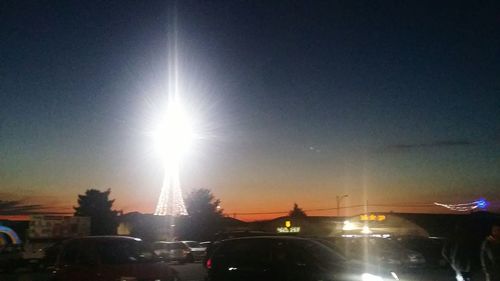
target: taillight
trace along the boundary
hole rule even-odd
[[[206,267],[207,269],[211,269],[212,265],[212,262],[210,258],[206,261]]]

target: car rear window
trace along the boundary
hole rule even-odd
[[[243,240],[228,241],[215,250],[214,257],[217,259],[223,259],[228,261],[232,261],[238,263],[246,263],[267,262],[271,260],[271,256],[267,241],[261,240]]]
[[[123,264],[139,262],[149,262],[154,261],[158,258],[148,246],[144,243],[139,241],[131,240],[117,240],[113,241],[99,241],[96,246],[98,253],[103,264]]]
[[[332,264],[339,263],[345,261],[345,258],[340,254],[334,250],[324,245],[319,242],[310,240],[299,240],[295,241],[289,241],[296,253],[304,257],[312,260],[312,262],[319,263],[325,263]]]

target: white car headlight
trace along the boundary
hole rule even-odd
[[[361,276],[362,281],[383,281],[383,279],[379,276],[367,273],[363,273]]]

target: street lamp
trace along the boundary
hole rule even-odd
[[[340,206],[341,202],[343,199],[348,197],[348,195],[338,195],[336,196],[337,210],[337,216],[339,216]]]

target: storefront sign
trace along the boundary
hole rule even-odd
[[[387,218],[386,217],[385,215],[377,215],[373,214],[367,215],[369,214],[363,214],[365,215],[360,215],[360,220],[363,221],[383,221]]]
[[[300,227],[296,226],[292,226],[292,225],[291,221],[287,220],[286,222],[285,220],[285,226],[283,227],[277,227],[277,229],[276,229],[278,233],[296,233],[300,232]]]

